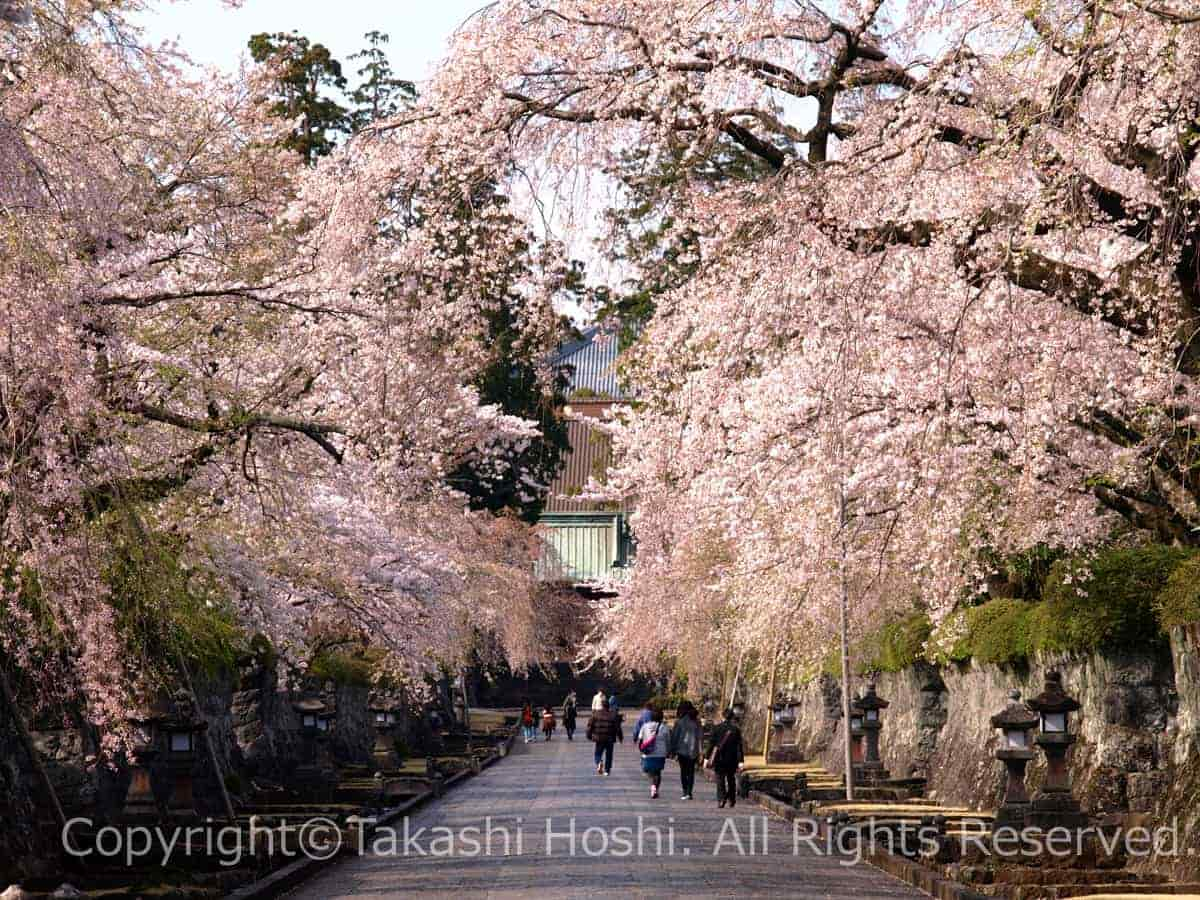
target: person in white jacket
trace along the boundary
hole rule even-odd
[[[605,692],[601,689],[598,689],[591,702],[591,711],[597,711],[604,708],[604,702],[606,698]]]

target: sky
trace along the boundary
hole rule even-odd
[[[230,9],[217,0],[190,0],[186,2],[158,0],[141,20],[151,40],[177,40],[181,48],[200,64],[216,66],[227,71],[234,71],[252,33],[294,30],[329,47],[335,57],[343,61],[347,74],[353,75],[354,66],[345,61],[364,46],[363,34],[374,29],[388,34],[391,40],[387,51],[398,76],[420,82],[428,77],[434,64],[444,55],[447,41],[462,21],[486,4],[486,0],[290,0],[246,0],[240,9]]]

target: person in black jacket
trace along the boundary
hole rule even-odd
[[[575,695],[572,691],[565,700],[563,706],[563,724],[569,741],[573,741],[573,735],[576,729],[577,717],[577,708]]]
[[[606,698],[601,704],[601,709],[592,713],[587,728],[587,737],[595,743],[594,757],[597,775],[609,776],[611,770],[615,742],[623,742],[623,734],[619,716],[610,709]]]
[[[742,736],[732,709],[726,709],[724,713],[724,721],[714,729],[711,738],[710,748],[706,763],[717,774],[717,797],[719,807],[723,807],[728,803],[731,808],[735,806],[737,797],[736,780],[737,772],[744,767],[744,750]]]

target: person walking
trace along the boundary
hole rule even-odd
[[[543,711],[541,719],[542,723],[541,727],[547,742],[551,740],[557,724],[553,710],[549,707],[545,707]]]
[[[535,740],[536,736],[532,707],[528,699],[524,700],[521,716],[521,723],[524,736],[524,742],[527,744]]]
[[[606,699],[606,695],[603,689],[598,689],[591,702],[591,710],[594,712],[601,710]]]
[[[586,736],[595,743],[594,759],[597,775],[607,776],[611,773],[614,747],[614,743],[623,743],[623,734],[619,718],[608,707],[608,699],[603,699],[600,709],[592,713],[588,724]]]
[[[573,741],[573,735],[576,729],[577,723],[577,710],[575,693],[571,692],[564,702],[563,709],[563,723],[568,741]]]
[[[678,706],[676,722],[670,730],[669,751],[668,756],[674,758],[679,764],[682,793],[681,800],[692,800],[693,795],[696,767],[702,755],[703,737],[697,709],[690,701],[685,700]]]
[[[744,750],[742,736],[732,709],[725,709],[723,722],[714,729],[711,739],[710,749],[706,764],[716,772],[718,807],[723,808],[728,804],[731,809],[736,805],[737,796],[736,775],[744,766]]]
[[[638,747],[642,755],[642,768],[650,782],[650,798],[658,799],[661,785],[661,777],[668,754],[670,738],[670,728],[665,724],[662,709],[654,708],[651,712],[651,719],[641,726]]]
[[[640,745],[641,738],[640,736],[641,728],[653,720],[654,705],[652,701],[648,699],[635,722],[633,729],[633,735],[634,741]]]

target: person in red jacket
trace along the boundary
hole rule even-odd
[[[599,710],[592,713],[587,728],[587,737],[595,743],[594,757],[597,775],[609,776],[612,767],[614,744],[618,742],[623,743],[623,734],[620,720],[617,714],[610,710],[608,700],[603,699]]]
[[[524,702],[521,717],[521,722],[525,743],[527,744],[536,739],[536,735],[533,711],[530,702],[526,699]]]

